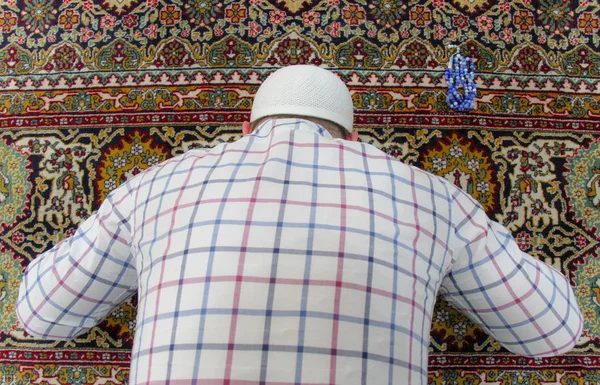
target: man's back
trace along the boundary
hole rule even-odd
[[[132,384],[279,383],[314,384],[425,384],[431,313],[439,290],[511,350],[528,355],[556,354],[571,347],[582,329],[571,290],[558,272],[521,254],[503,228],[480,220],[486,214],[463,192],[439,178],[397,162],[369,145],[334,139],[320,127],[304,120],[268,120],[254,134],[210,150],[194,150],[150,170],[113,193],[93,224],[108,232],[101,240],[86,239],[85,225],[72,242],[109,256],[101,269],[89,269],[88,274],[100,279],[68,290],[84,294],[70,303],[63,326],[41,322],[34,315],[45,305],[27,301],[37,311],[26,315],[24,300],[19,315],[32,333],[53,337],[71,337],[93,324],[120,301],[138,289],[139,305],[130,379]],[[58,245],[54,264],[64,262]],[[495,265],[494,280],[485,274]],[[530,288],[547,289],[547,297]]]
[[[310,383],[359,383],[363,374],[370,382],[391,375],[398,380],[425,376],[430,319],[440,278],[452,258],[445,245],[450,237],[448,201],[435,202],[417,189],[441,184],[365,145],[323,137],[308,123],[280,119],[273,131],[268,121],[258,132],[239,141],[207,152],[193,151],[144,177],[134,212],[134,242],[139,253],[138,268],[141,273],[140,313],[136,341],[148,351],[135,352],[137,379],[190,378]],[[432,216],[435,204],[438,220]]]

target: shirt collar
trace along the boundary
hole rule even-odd
[[[278,118],[274,119],[267,119],[258,126],[251,135],[254,135],[258,137],[264,137],[270,135],[272,131],[276,128],[278,132],[285,131],[283,130],[291,131],[295,130],[316,133],[328,139],[333,139],[333,136],[322,126],[312,121],[300,118]]]

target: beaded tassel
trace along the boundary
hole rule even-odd
[[[461,55],[457,53],[450,58],[447,69],[445,71],[445,79],[448,85],[448,94],[446,100],[448,107],[456,111],[462,112],[474,109],[474,102],[476,95],[476,86],[474,82],[474,63],[472,59]],[[463,89],[463,93],[458,92],[461,87]]]

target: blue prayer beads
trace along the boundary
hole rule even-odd
[[[459,54],[455,54],[449,59],[448,67],[445,71],[445,77],[448,87],[448,92],[446,100],[448,107],[456,111],[462,112],[474,109],[474,102],[476,95],[476,86],[474,82],[474,63],[472,59],[467,57],[466,58]],[[461,87],[463,89],[463,93],[458,92]]]

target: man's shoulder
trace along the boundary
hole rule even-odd
[[[212,148],[202,148],[200,149],[192,149],[188,150],[183,153],[167,159],[140,172],[127,180],[120,188],[134,189],[138,185],[145,184],[159,176],[178,172],[186,169],[188,163],[190,164],[194,162],[194,159],[205,156]]]
[[[395,156],[372,144],[364,142],[345,142],[345,145],[360,151],[367,157],[367,161],[377,162],[386,167],[397,176],[413,180],[422,184],[427,184],[434,188],[444,190],[452,194],[459,188],[450,181],[442,176],[438,175],[419,167],[418,165],[412,164]]]

